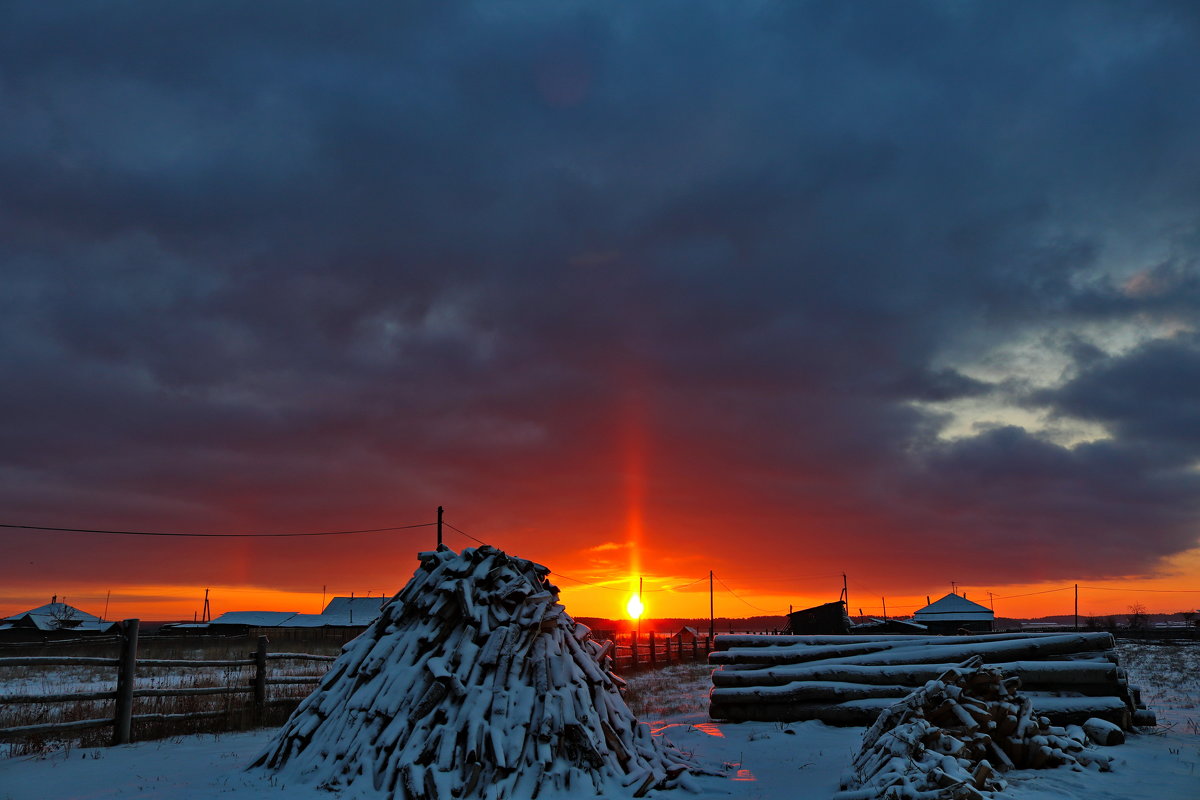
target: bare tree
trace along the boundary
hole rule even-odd
[[[1145,605],[1139,602],[1129,606],[1129,613],[1127,617],[1127,627],[1131,630],[1144,630],[1148,625],[1148,614]]]

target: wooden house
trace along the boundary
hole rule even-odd
[[[932,633],[937,634],[978,633],[989,633],[993,631],[995,616],[992,610],[955,593],[951,593],[915,612],[912,620],[925,626]]]
[[[55,599],[50,603],[0,620],[0,641],[40,641],[102,635],[113,633],[116,622],[107,621]]]
[[[696,628],[689,626],[683,626],[680,630],[671,636],[672,640],[686,644],[690,644],[703,638]]]

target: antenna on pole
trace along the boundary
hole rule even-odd
[[[438,506],[437,511],[437,549],[440,550],[443,545],[443,516],[444,510],[442,506]]]

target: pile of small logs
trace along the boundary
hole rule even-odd
[[[1110,758],[1088,747],[1088,735],[1080,726],[1056,727],[1044,716],[1037,715],[1030,700],[1017,693],[1021,679],[993,667],[980,667],[978,657],[937,677],[882,713],[864,735],[862,745],[834,800],[872,800],[883,797],[899,800],[978,800],[1006,787],[1001,774],[1010,769],[1034,769],[1068,766],[1074,769],[1109,770]]]
[[[315,692],[301,704],[254,765],[334,790],[360,782],[395,798],[535,798],[542,792],[642,797],[649,789],[691,785],[686,757],[639,724],[621,696],[622,680],[611,672],[612,642],[598,642],[566,613],[544,567],[483,545],[456,554],[446,548],[420,554],[420,566],[404,589],[385,606],[375,623],[345,648]]]
[[[1104,719],[1127,731],[1134,725],[1154,725],[1154,715],[1141,704],[1138,688],[1130,686],[1125,671],[1120,667],[1111,633],[1073,633],[1069,634],[987,634],[960,636],[717,636],[709,661],[719,667],[713,672],[709,716],[723,720],[799,721],[816,719],[835,725],[870,725],[883,709],[957,664],[974,657],[1019,677],[1036,710],[1057,725],[1079,724],[1090,718]]]

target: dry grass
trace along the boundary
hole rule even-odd
[[[1200,642],[1190,641],[1120,639],[1118,645],[1122,666],[1128,671],[1131,684],[1140,688],[1143,702],[1156,713],[1159,726],[1200,736]]]
[[[701,662],[678,664],[651,671],[623,676],[628,683],[626,701],[637,717],[643,721],[659,720],[682,715],[707,714],[712,667]]]

